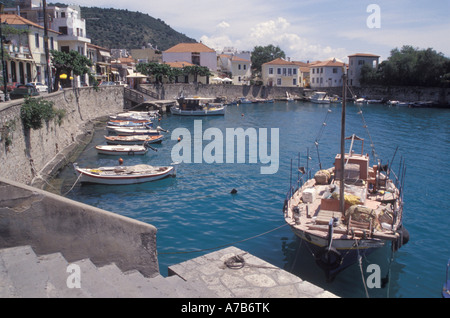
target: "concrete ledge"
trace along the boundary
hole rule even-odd
[[[169,275],[177,275],[189,282],[197,282],[205,284],[208,288],[216,293],[218,297],[225,298],[337,298],[339,297],[331,293],[279,268],[235,247],[230,247],[169,267]]]
[[[42,190],[0,178],[0,248],[12,247],[29,244],[38,255],[60,252],[70,262],[88,258],[99,267],[114,262],[122,271],[139,270],[144,276],[152,277],[160,273],[156,252],[156,228],[149,224],[125,217],[62,197]]]

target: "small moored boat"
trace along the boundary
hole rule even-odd
[[[74,168],[79,178],[81,183],[92,183],[110,185],[119,185],[134,184],[155,181],[171,176],[175,177],[176,173],[174,166],[162,166],[160,167],[143,164],[132,166],[101,167],[97,168],[82,168],[78,167],[77,163],[74,163]]]
[[[109,155],[144,155],[148,152],[148,148],[153,149],[151,150],[157,151],[157,149],[150,146],[149,146],[147,142],[146,142],[142,145],[98,145],[95,147],[98,153],[98,154]]]
[[[163,139],[163,135],[140,135],[124,136],[118,135],[120,136],[105,136],[105,138],[107,142],[107,144],[112,145],[131,145],[142,144],[145,142],[149,144],[156,143],[161,143]]]
[[[225,115],[226,106],[222,103],[214,103],[214,99],[208,98],[201,98],[197,97],[191,98],[185,98],[183,97],[178,99],[178,105],[171,107],[171,113],[175,115],[188,116],[198,116],[221,115]]]

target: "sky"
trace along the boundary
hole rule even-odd
[[[280,47],[291,60],[307,62],[335,58],[347,63],[349,55],[356,53],[370,53],[380,55],[380,61],[388,59],[392,49],[408,45],[422,49],[432,48],[450,58],[450,0],[321,0],[159,0],[136,1],[122,0],[61,0],[57,2],[90,7],[124,9],[141,12],[160,19],[174,29],[220,52],[225,47],[232,47],[240,51],[252,51],[255,46],[265,46],[271,44]]]

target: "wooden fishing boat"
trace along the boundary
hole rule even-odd
[[[143,120],[134,121],[118,120],[110,120],[112,121],[108,121],[107,125],[109,126],[125,128],[131,127],[140,128],[148,128],[152,127],[153,123],[154,122]]]
[[[148,151],[149,148],[156,151],[158,150],[150,146],[145,141],[143,145],[98,145],[95,147],[97,151],[98,154],[109,155],[122,155],[120,156],[129,155],[145,155]]]
[[[285,220],[292,230],[308,248],[315,258],[317,265],[323,269],[328,280],[332,281],[337,274],[349,266],[359,261],[365,256],[382,247],[387,243],[391,243],[393,252],[408,242],[409,235],[402,222],[403,212],[403,194],[404,166],[402,174],[398,177],[391,168],[392,164],[381,166],[381,160],[375,165],[370,165],[369,155],[364,153],[364,140],[354,135],[345,139],[345,93],[342,102],[341,152],[334,157],[334,166],[324,170],[320,165],[319,171],[312,177],[311,168],[299,167],[297,186],[291,186],[286,198],[283,210]],[[361,154],[354,153],[353,147],[355,142],[361,142]],[[350,150],[345,154],[345,140],[351,140]],[[303,177],[308,180],[304,182]]]
[[[118,135],[120,136],[104,136],[108,145],[134,145],[138,144],[141,145],[145,143],[145,142],[149,144],[157,143],[161,143],[164,137],[163,135],[140,135],[124,136]]]
[[[78,167],[77,163],[74,163],[74,168],[78,176],[81,183],[92,183],[108,185],[122,185],[133,184],[156,181],[171,176],[175,177],[176,173],[174,166],[167,166],[159,167],[143,164],[132,166],[103,167],[95,168],[82,168]]]
[[[155,129],[144,126],[132,127],[107,126],[106,125],[106,130],[109,132],[115,133],[115,134],[124,136],[141,135],[160,135],[160,132],[164,130],[159,127]]]
[[[128,112],[121,113],[114,115],[110,116],[111,121],[112,120],[147,120],[147,121],[158,118],[160,116],[159,115],[158,111],[146,111],[142,112],[136,111],[130,111]]]
[[[198,97],[190,98],[186,98],[182,97],[177,100],[178,104],[179,105],[173,106],[170,109],[172,114],[176,115],[185,116],[202,116],[221,115],[225,115],[226,106],[222,103],[214,103],[214,99],[210,98],[202,98]]]

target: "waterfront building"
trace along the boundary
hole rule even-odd
[[[356,86],[356,87],[360,86],[360,81],[361,69],[365,64],[373,68],[377,68],[379,63],[380,56],[374,54],[364,53],[356,53],[348,56],[349,60],[348,73],[348,80],[350,86]]]
[[[177,62],[187,62],[195,65],[207,67],[213,73],[217,72],[217,56],[216,51],[210,48],[202,43],[180,43],[172,47],[162,53],[162,59],[164,63]]]
[[[333,59],[311,63],[309,67],[310,69],[310,84],[311,88],[337,87],[343,86],[342,78],[345,67],[346,69],[346,64],[333,58]]]
[[[307,63],[296,61],[297,62],[281,59],[283,58],[276,58],[278,59],[262,64],[262,77],[263,85],[270,86],[297,87],[303,87],[305,83],[304,74],[299,68],[307,66]]]
[[[44,46],[44,28],[39,25],[20,16],[13,14],[2,14],[0,17],[2,25],[3,44],[6,69],[6,74],[7,82],[18,82],[24,84],[31,82],[46,83],[48,77],[46,72],[47,68],[47,63]],[[49,40],[49,49],[56,49],[58,46],[58,37],[59,33],[53,30],[48,30]]]
[[[91,42],[86,33],[86,20],[81,18],[81,11],[79,6],[71,5],[67,7],[49,6],[46,7],[47,21],[48,28],[59,32],[57,36],[58,44],[55,49],[64,52],[76,51],[82,55],[87,57],[87,44]],[[16,6],[12,8],[6,8],[4,13],[18,15],[43,27],[44,25],[44,16],[41,0],[16,0]],[[74,81],[76,86],[80,86],[83,83],[88,83],[88,74],[82,78],[76,77]]]
[[[111,81],[115,81],[119,74],[117,71],[112,72],[111,65],[111,57],[110,50],[99,46],[88,43],[87,46],[87,57],[92,61],[93,65],[91,69],[91,73],[92,73],[98,82]]]

